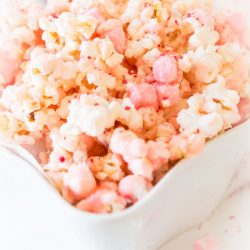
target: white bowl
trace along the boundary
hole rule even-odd
[[[54,250],[155,250],[168,240],[180,233],[204,221],[219,204],[241,158],[245,151],[250,130],[250,121],[234,128],[208,143],[200,155],[183,161],[176,165],[154,188],[144,199],[125,211],[116,214],[106,215],[96,215],[80,211],[69,205],[46,180],[37,169],[33,166],[34,160],[28,161],[19,157],[20,152],[11,151],[3,147],[0,152],[0,249],[11,250],[37,250],[41,249]]]

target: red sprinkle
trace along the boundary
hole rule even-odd
[[[127,80],[125,79],[123,79],[122,82],[122,84],[127,84]]]
[[[92,59],[92,57],[91,56],[87,56],[87,59]]]
[[[62,155],[59,159],[60,162],[64,163],[65,161],[65,157],[63,156]]]
[[[95,103],[94,106],[99,106],[99,104],[97,103]]]
[[[232,215],[232,216],[229,217],[230,220],[234,220],[236,217]]]
[[[132,108],[128,106],[125,106],[124,109],[126,110],[130,110]]]
[[[130,75],[137,75],[137,69],[138,68],[134,67],[130,69],[129,68],[128,73]]]
[[[58,18],[58,14],[54,13],[50,15],[54,18]]]
[[[178,20],[175,20],[175,24],[178,25],[179,25],[179,24]]]

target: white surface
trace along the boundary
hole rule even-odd
[[[161,250],[193,250],[193,242],[202,238],[207,235],[210,235],[216,238],[219,244],[218,250],[250,250],[250,143],[247,152],[239,165],[239,167],[233,179],[225,199],[213,214],[204,224],[189,231],[176,238],[164,246]]]

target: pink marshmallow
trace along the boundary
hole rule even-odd
[[[3,78],[4,78],[4,81],[3,85],[6,85],[11,83],[14,81],[15,77],[18,72],[19,66],[19,62],[16,60],[10,57],[9,54],[3,51],[0,51],[0,73]]]
[[[154,180],[153,179],[153,173],[154,169],[152,163],[146,158],[141,158],[139,159],[135,159],[129,162],[128,167],[131,172],[135,175],[141,176],[145,178],[150,181]]]
[[[143,197],[152,187],[152,185],[142,177],[134,175],[128,175],[121,180],[119,184],[119,191],[121,195],[127,199],[128,199],[133,202],[135,202]]]
[[[104,187],[99,187],[96,192],[91,195],[87,198],[79,202],[76,206],[78,208],[85,211],[97,213],[110,213],[116,210],[123,210],[126,206],[126,200],[122,197],[113,189],[106,188]]]
[[[150,84],[145,83],[141,84],[132,84],[129,86],[128,93],[130,98],[136,109],[138,109],[142,107],[151,107],[156,109],[157,110],[159,106],[158,98],[157,95],[156,91],[155,86],[154,86]]]
[[[64,197],[71,202],[79,201],[80,200],[85,198],[91,194],[96,188],[96,182],[94,177],[91,172],[86,165],[81,165],[83,166],[77,166],[71,167],[66,175],[65,174],[64,181]]]
[[[176,104],[179,101],[180,97],[180,92],[179,85],[171,85],[167,84],[169,85],[157,85],[156,88],[157,94],[160,101],[165,100],[169,100],[171,104],[172,105]]]
[[[162,56],[157,60],[156,61],[153,66],[153,75],[156,81],[163,83],[171,83],[176,81],[178,74],[178,70],[177,63],[176,59],[173,56],[167,55],[163,56]]]
[[[215,238],[215,237],[209,235],[209,236],[204,237],[203,239],[199,240],[194,243],[194,250],[214,250],[218,249],[218,243],[216,239]]]
[[[101,36],[102,37],[108,37],[112,42],[114,46],[114,47],[118,53],[124,53],[126,45],[126,39],[125,34],[123,30],[122,25],[111,30],[103,32]]]

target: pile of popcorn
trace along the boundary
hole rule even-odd
[[[243,18],[237,13],[229,12],[222,13],[214,11],[207,1],[183,0],[48,0],[46,6],[18,0],[9,0],[0,8],[0,135],[24,147],[34,151],[48,176],[65,199],[73,205],[85,211],[97,213],[110,213],[122,210],[134,204],[148,193],[151,189],[178,161],[199,153],[205,142],[249,118],[250,80],[249,76],[250,64],[250,55],[246,41]]]

